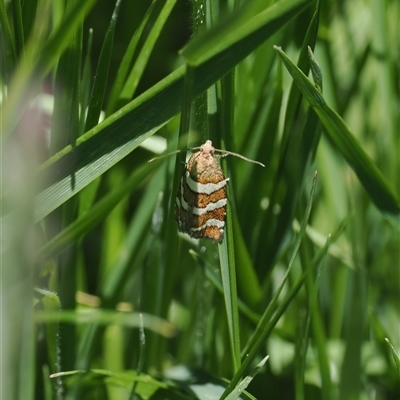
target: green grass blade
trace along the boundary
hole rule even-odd
[[[38,0],[34,0],[30,1],[26,1],[22,2],[22,15],[24,34],[24,40],[26,41],[30,34],[34,24],[35,20],[38,3]]]
[[[310,69],[310,65],[307,53],[308,46],[314,48],[316,42],[319,25],[319,18],[321,1],[317,1],[316,9],[311,20],[304,39],[302,45],[297,63],[298,68],[307,76]],[[285,122],[284,135],[282,148],[283,152],[287,150],[286,146],[293,122],[296,121],[296,116],[299,112],[299,108],[301,103],[302,94],[294,83],[291,86],[285,117]]]
[[[85,132],[86,114],[85,110],[87,109],[90,95],[91,79],[91,61],[90,57],[92,48],[93,40],[93,29],[89,29],[88,35],[88,39],[87,43],[86,52],[83,62],[83,67],[81,81],[81,86],[79,100],[80,107],[79,130],[78,137],[82,135]]]
[[[314,86],[308,79],[290,60],[282,50],[276,47],[278,54],[301,91],[316,113],[325,128],[325,132],[329,138],[354,171],[371,199],[382,212],[393,214],[398,214],[400,211],[399,201],[388,184],[385,178],[371,159],[364,151],[341,117],[325,103],[324,99]]]
[[[101,283],[101,294],[107,307],[114,307],[119,298],[121,289],[125,282],[126,277],[130,274],[130,270],[132,265],[139,256],[144,238],[148,231],[148,227],[151,222],[151,218],[161,189],[164,182],[163,178],[165,173],[164,169],[160,168],[152,179],[138,205],[135,213],[129,224],[125,242],[121,251],[117,259]]]
[[[284,0],[274,4],[251,18],[245,9],[238,8],[236,13],[230,19],[210,30],[192,40],[182,51],[191,66],[197,66],[208,63],[224,54],[224,62],[231,68],[247,55],[251,53],[251,48],[257,47],[280,28],[308,6],[311,2],[302,0]],[[214,74],[218,74],[218,70],[225,67],[221,65],[214,70]]]
[[[12,33],[9,20],[7,14],[5,3],[5,1],[0,1],[0,21],[2,28],[2,34],[4,37],[2,41],[2,52],[6,53],[6,49],[8,49],[8,53],[4,54],[3,56],[6,63],[6,68],[2,70],[3,78],[1,79],[9,78],[9,73],[11,70],[11,66],[16,62],[16,56],[15,39]],[[5,74],[5,70],[9,72]]]
[[[226,221],[225,234],[225,239],[219,246],[219,254],[223,289],[228,325],[230,342],[232,355],[233,371],[236,372],[240,364],[240,341],[238,311],[238,305],[236,281],[236,275],[233,240],[233,232],[231,224]],[[227,208],[227,221],[231,216],[231,211],[229,205]]]
[[[207,278],[213,285],[218,291],[222,295],[224,295],[224,292],[221,280],[221,276],[215,272],[211,265],[207,262],[195,252],[192,250],[188,251],[194,259],[200,266],[205,272]],[[238,298],[238,308],[241,314],[254,323],[257,324],[260,318],[260,315],[253,311],[247,306],[245,302]]]
[[[253,379],[259,372],[266,362],[268,360],[269,356],[265,356],[260,362],[253,370],[249,375],[245,377],[235,389],[226,398],[226,400],[235,400],[239,398],[242,393],[247,387]]]
[[[391,351],[396,367],[399,374],[400,376],[400,359],[395,349],[392,344],[387,337],[385,340],[389,347]]]
[[[142,20],[140,25],[134,33],[131,39],[127,49],[120,64],[118,71],[109,96],[108,103],[106,110],[106,114],[109,115],[114,111],[115,111],[117,102],[123,87],[126,81],[130,67],[140,39],[142,35],[144,29],[150,17],[152,10],[153,10],[157,0],[153,0],[147,10],[145,15]]]
[[[296,400],[302,400],[305,398],[304,393],[304,382],[305,384],[304,374],[306,362],[306,356],[308,347],[309,335],[309,330],[312,311],[315,307],[315,302],[317,302],[317,296],[320,285],[320,282],[322,265],[328,253],[329,247],[332,241],[332,236],[329,235],[324,246],[315,258],[313,264],[317,265],[317,276],[312,295],[309,298],[309,307],[307,317],[305,321],[304,328],[301,325],[300,333],[296,341],[296,363],[297,367],[295,371],[296,396]]]
[[[60,351],[58,341],[58,319],[51,321],[45,321],[46,333],[46,341],[48,353],[49,362],[49,366],[51,373],[59,372],[58,368],[60,367],[59,362],[59,353]],[[44,314],[49,313],[55,312],[57,313],[61,311],[61,307],[60,298],[54,293],[43,289],[35,288],[36,292],[43,296],[40,301],[41,309]],[[38,309],[37,305],[35,309]]]
[[[261,318],[256,328],[251,337],[242,351],[242,364],[230,382],[226,390],[221,398],[223,400],[232,392],[255,357],[258,351],[271,331],[303,284],[306,274],[305,272],[299,282],[291,288],[274,314],[275,309],[280,295],[289,275],[295,258],[299,249],[301,241],[305,234],[306,227],[310,216],[313,198],[314,196],[317,178],[317,174],[315,173],[311,190],[304,218],[302,222],[300,231],[295,242],[293,251],[290,259],[289,264],[281,283],[273,298]]]
[[[75,142],[78,135],[79,127],[79,109],[80,75],[82,51],[82,27],[79,25],[70,40],[64,52],[58,60],[56,75],[54,85],[54,105],[52,119],[50,146],[50,154],[52,155],[68,145]],[[65,10],[66,14],[73,7],[72,2],[68,2]]]
[[[44,35],[48,26],[51,12],[48,2],[40,2],[35,25],[32,30],[30,37],[25,46],[25,55],[13,73],[13,78],[10,84],[8,100],[3,106],[4,124],[1,132],[3,140],[9,136],[19,121],[24,110],[28,108],[30,100],[40,91],[40,80],[45,76],[48,71],[58,63],[61,55],[69,45],[73,37],[76,33],[85,16],[93,5],[95,0],[83,0],[79,2],[74,2],[65,17],[57,27],[54,33],[49,39],[45,39]]]
[[[121,92],[120,97],[123,101],[129,101],[133,96],[144,71],[157,40],[159,38],[160,34],[176,3],[176,0],[167,0],[156,21],[148,37],[141,50],[129,76]]]
[[[222,243],[218,246],[219,250],[221,272],[222,282],[224,290],[225,305],[227,316],[229,334],[232,356],[232,360],[233,372],[236,372],[240,365],[240,353],[241,349],[240,344],[240,336],[237,289],[236,274],[235,251],[232,218],[233,202],[227,205],[227,210],[225,232],[225,238]],[[226,134],[218,135],[224,139],[223,148],[225,148],[226,143],[232,143],[231,137],[233,131],[234,89],[234,74],[231,72],[221,79],[221,107],[218,114],[221,120],[221,131]],[[223,164],[225,175],[227,175],[227,170],[226,163]],[[228,198],[233,198],[229,193],[233,192],[228,187]],[[218,105],[217,97],[212,100]],[[212,114],[208,117],[212,119]],[[231,148],[230,144],[227,148]]]
[[[363,385],[361,376],[362,366],[362,347],[366,323],[366,296],[367,288],[366,277],[363,271],[357,270],[350,272],[350,277],[349,281],[350,285],[350,298],[347,305],[351,318],[348,319],[345,329],[346,348],[341,371],[341,376],[339,388],[339,398],[345,400],[349,400],[353,398],[356,393],[361,393]]]
[[[74,3],[69,9],[67,13],[52,35],[43,47],[38,62],[39,70],[43,76],[48,70],[57,63],[60,56],[64,51],[72,37],[82,23],[85,17],[93,6],[96,0],[81,0]]]
[[[89,102],[87,118],[86,117],[85,131],[87,131],[93,127],[98,123],[104,99],[108,77],[109,68],[113,46],[115,28],[121,3],[121,0],[117,0],[115,6],[108,29],[106,33],[100,54],[94,79],[93,86]]]
[[[51,323],[60,322],[79,325],[84,324],[90,324],[94,323],[102,325],[107,325],[114,324],[129,327],[139,327],[143,322],[145,327],[167,337],[172,337],[175,333],[175,327],[167,321],[152,315],[135,312],[124,312],[97,308],[95,309],[85,309],[69,311],[49,311],[51,310],[36,311],[34,316],[36,322],[40,322]]]
[[[237,216],[233,215],[233,220],[234,244],[235,258],[237,261],[237,266],[236,271],[239,284],[239,292],[245,303],[253,307],[258,305],[263,296],[262,289],[255,270],[241,230]]]
[[[25,48],[24,31],[22,12],[22,6],[19,0],[12,1],[12,6],[14,26],[14,35],[16,47],[16,51],[19,56],[23,56]]]
[[[141,183],[159,166],[159,162],[156,161],[149,164],[145,164],[133,172],[131,176],[125,180],[124,184],[104,197],[79,218],[71,224],[49,241],[38,251],[37,258],[42,261],[57,255],[88,232],[90,232],[96,225],[100,223],[109,212],[133,190],[137,186]]]

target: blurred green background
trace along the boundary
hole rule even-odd
[[[45,0],[1,0],[1,124],[2,130],[1,265],[1,399],[9,399],[254,399],[400,399],[400,247],[399,42],[400,3],[395,0],[313,1],[309,0],[195,1],[166,0],[144,1],[74,0],[53,2]],[[186,152],[148,162],[163,153],[200,145],[210,138],[215,146],[265,163],[265,169],[232,156],[221,159],[222,168],[229,179],[227,225],[223,244],[194,240],[178,232],[172,212]]]

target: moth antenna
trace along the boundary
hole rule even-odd
[[[182,149],[180,149],[169,153],[158,156],[153,158],[148,161],[149,163],[159,159],[167,157],[178,153],[184,150]]]
[[[250,159],[244,156],[237,153],[232,152],[224,150],[216,149],[215,150],[215,151],[223,153],[223,154],[217,156],[221,157],[225,157],[229,155],[235,156],[251,163],[257,164],[263,167],[265,167],[266,166],[262,163],[258,161]]]

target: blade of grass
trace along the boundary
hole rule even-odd
[[[49,241],[37,252],[37,259],[43,261],[51,257],[54,257],[62,252],[69,246],[90,231],[103,220],[106,215],[135,188],[140,184],[159,166],[160,162],[155,162],[142,166],[133,172],[130,177],[125,180],[125,183],[105,196],[80,217]]]
[[[57,63],[60,56],[67,46],[69,41],[83,21],[85,17],[93,6],[96,0],[81,0],[74,3],[69,9],[64,18],[53,33],[49,39],[44,45],[37,64],[42,76],[48,72],[53,65]]]
[[[35,20],[38,3],[38,0],[33,0],[29,1],[26,1],[22,2],[22,16],[23,26],[24,40],[25,42],[28,38],[31,32]]]
[[[385,340],[389,347],[391,351],[396,367],[399,374],[400,376],[400,359],[395,349],[392,344],[388,338],[385,338]]]
[[[53,321],[45,322],[47,351],[48,351],[49,366],[51,373],[60,372],[58,369],[60,367],[59,362],[59,355],[60,351],[58,341],[58,320]],[[42,289],[36,288],[34,290],[42,296],[43,296],[40,301],[41,306],[44,313],[51,312],[61,312],[61,305],[59,297],[54,293],[50,291]]]
[[[315,191],[317,177],[317,173],[315,173],[312,186],[303,221],[302,222],[300,231],[296,239],[290,260],[287,269],[280,285],[274,296],[260,320],[253,334],[242,351],[242,364],[231,380],[227,388],[223,394],[221,400],[225,399],[228,394],[232,392],[244,374],[268,335],[278,321],[290,302],[301,287],[306,276],[306,272],[303,273],[302,277],[294,287],[290,289],[288,293],[275,313],[273,314],[277,304],[281,292],[288,278],[292,266],[300,246],[301,241],[305,234],[306,228],[311,211],[312,203]]]
[[[157,0],[153,0],[147,10],[140,24],[140,25],[134,33],[131,39],[127,49],[120,64],[116,77],[111,90],[106,111],[106,115],[110,115],[111,113],[115,111],[117,102],[123,87],[126,81],[131,63],[135,53],[138,43],[141,37],[145,27],[150,17],[152,10],[153,10]]]
[[[354,171],[366,191],[371,199],[381,212],[392,214],[399,214],[400,210],[399,202],[385,178],[371,159],[364,151],[341,117],[325,103],[324,99],[314,86],[302,72],[294,65],[283,51],[275,46],[276,51],[306,99],[314,110],[325,128],[324,132],[326,133],[331,141]]]
[[[234,374],[240,366],[240,336],[237,289],[236,275],[235,252],[232,216],[233,193],[228,186],[228,196],[232,202],[228,202],[226,212],[225,238],[222,243],[218,245],[222,281],[224,292],[225,305],[227,316],[229,335],[232,357],[232,365]],[[221,136],[223,140],[232,143],[232,140],[228,138],[233,135],[234,129],[233,125],[234,97],[234,76],[233,72],[229,72],[226,76],[221,79],[221,108],[219,113],[221,124]],[[222,166],[226,177],[227,175],[227,166],[225,161]],[[213,101],[218,104],[216,97]],[[224,142],[222,148],[226,147]],[[233,148],[229,145],[228,148]]]
[[[88,108],[85,126],[85,132],[97,125],[102,107],[107,84],[109,68],[113,47],[115,29],[121,2],[121,0],[117,0],[115,6],[108,29],[105,36],[99,58],[90,98]]]
[[[233,218],[234,245],[235,257],[237,261],[237,266],[236,271],[239,284],[239,292],[246,304],[254,307],[258,305],[263,296],[262,290],[247,247],[241,229],[237,216],[235,214]]]
[[[218,275],[214,270],[211,265],[207,262],[195,252],[193,250],[189,250],[189,252],[194,259],[200,266],[205,272],[206,276],[217,290],[223,295],[224,293],[220,274]],[[243,315],[255,324],[257,324],[260,319],[260,315],[256,313],[249,308],[245,302],[238,298],[238,308],[242,315]]]
[[[86,114],[86,110],[88,106],[89,98],[90,94],[91,78],[91,53],[93,41],[93,29],[89,29],[87,45],[86,52],[83,63],[83,68],[81,80],[81,88],[79,96],[80,111],[79,122],[79,130],[78,137],[82,135],[85,131]]]
[[[269,357],[270,356],[265,356],[257,365],[249,375],[244,378],[231,394],[226,397],[226,400],[235,400],[239,398],[239,397],[242,393],[247,387],[253,379],[256,376],[267,361]]]
[[[141,326],[141,322],[147,328],[167,337],[171,337],[176,333],[173,325],[167,321],[153,315],[146,314],[135,312],[124,312],[113,310],[98,309],[85,309],[69,311],[54,311],[44,310],[35,312],[34,317],[36,322],[54,323],[61,322],[80,325],[94,323],[104,325],[118,325],[137,328]]]
[[[9,21],[6,10],[5,1],[0,1],[0,20],[2,28],[2,34],[5,38],[2,43],[2,51],[5,52],[5,50],[9,48],[9,57],[4,57],[6,68],[2,70],[3,75],[3,79],[7,82],[10,76],[9,75],[12,65],[15,64],[17,56],[16,55],[15,39],[12,33]],[[7,62],[9,58],[12,59],[8,62]],[[2,82],[3,85],[6,82]],[[7,71],[7,74],[4,73]]]
[[[176,3],[176,0],[167,0],[156,21],[153,26],[149,35],[138,56],[135,64],[130,73],[119,97],[123,101],[129,101],[133,97],[148,61],[156,42],[160,35],[162,30]]]
[[[53,35],[47,40],[43,37],[48,26],[48,22],[50,15],[49,2],[40,2],[34,27],[31,35],[25,47],[26,57],[21,57],[21,62],[14,72],[12,82],[10,83],[8,100],[3,106],[2,114],[4,117],[3,122],[4,124],[1,132],[3,140],[9,136],[15,127],[24,111],[29,106],[29,102],[40,89],[40,81],[52,67],[58,63],[60,56],[68,46],[71,39],[75,34],[78,28],[96,0],[83,0],[74,3],[56,29]]]
[[[312,144],[317,147],[320,135],[317,118],[312,110],[305,111],[301,107],[302,95],[296,86],[292,83],[286,108],[284,128],[279,150],[280,155],[273,182],[270,201],[272,205],[279,204],[285,211],[275,216],[273,212],[274,207],[268,207],[260,224],[262,231],[258,236],[256,266],[261,276],[265,276],[270,267],[264,268],[260,271],[265,259],[269,259],[271,266],[279,251],[293,219],[295,208],[308,166],[307,161],[311,159],[314,152]],[[316,8],[306,31],[301,32],[304,38],[297,62],[300,69],[309,72],[310,65],[307,54],[307,48],[310,43],[314,45],[316,41],[319,23],[319,12],[320,2],[316,3]],[[279,124],[279,115],[274,123]]]
[[[22,15],[22,8],[20,0],[13,0],[12,3],[12,7],[14,27],[14,34],[17,56],[23,56],[25,48],[24,33],[24,29]]]
[[[249,19],[249,9],[238,7],[235,13],[229,19],[196,37],[181,51],[186,58],[191,66],[199,66],[210,62],[221,53],[225,54],[224,62],[235,65],[248,54],[248,46],[253,48],[257,47],[265,40],[265,36],[270,36],[287,21],[291,19],[306,8],[309,4],[309,1],[299,0],[283,0],[265,9]],[[235,51],[226,51],[233,47]],[[213,73],[218,75],[218,70],[221,66]]]

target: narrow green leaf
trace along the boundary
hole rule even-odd
[[[400,213],[400,207],[398,199],[389,186],[385,178],[371,159],[364,151],[341,117],[326,104],[322,96],[304,74],[294,65],[283,51],[277,47],[275,48],[298,87],[317,114],[325,129],[324,131],[354,171],[371,199],[382,212],[396,214]]]
[[[232,392],[231,394],[226,397],[226,400],[235,400],[239,398],[239,397],[242,393],[247,387],[253,379],[265,364],[269,357],[270,356],[265,356],[257,365],[249,375],[242,380]]]
[[[84,214],[72,223],[48,242],[41,248],[37,254],[37,258],[42,261],[46,259],[57,255],[94,228],[97,224],[101,222],[108,213],[134,189],[138,185],[144,181],[159,165],[159,162],[154,162],[142,166],[133,172],[131,176],[127,179],[124,184],[111,192],[93,206]]]
[[[206,276],[222,296],[224,293],[220,274],[217,274],[211,265],[207,262],[195,252],[192,250],[188,251],[196,261],[205,271]],[[239,297],[238,300],[238,308],[242,315],[243,315],[248,319],[254,323],[257,324],[260,319],[260,315],[251,310]]]
[[[224,290],[225,305],[227,316],[232,358],[233,372],[236,372],[240,365],[240,353],[241,349],[240,342],[240,336],[236,274],[235,251],[233,229],[232,214],[233,202],[227,205],[226,215],[225,238],[219,246],[219,252],[222,282]],[[221,123],[217,125],[225,135],[220,133],[217,137],[222,140],[223,149],[227,143],[232,143],[231,137],[233,133],[234,97],[234,72],[230,72],[221,79],[221,106],[217,114],[220,118]],[[226,162],[222,165],[225,175],[228,173]],[[210,100],[215,104],[219,104],[216,97]],[[231,190],[228,187],[228,198],[234,198],[230,195]],[[210,121],[213,116],[213,112],[209,114]],[[209,126],[214,126],[210,122]],[[211,131],[211,138],[213,136]]]
[[[0,1],[0,22],[2,29],[2,34],[5,38],[2,42],[2,48],[3,46],[2,52],[5,52],[6,49],[9,49],[7,56],[5,58],[6,62],[9,58],[12,60],[7,62],[7,66],[6,70],[10,71],[9,70],[11,65],[16,62],[16,56],[15,39],[12,33],[9,21],[6,10],[5,1]],[[5,72],[3,69],[3,80],[5,77]],[[6,82],[1,82],[4,83]]]
[[[222,23],[193,39],[182,51],[191,66],[197,66],[210,62],[221,54],[225,54],[224,62],[232,67],[237,64],[240,60],[250,53],[249,49],[257,47],[262,43],[278,29],[305,9],[311,3],[306,0],[282,0],[270,6],[249,19],[248,9],[238,7],[236,11],[229,20]],[[234,51],[226,52],[231,49]]]
[[[137,207],[134,215],[129,223],[125,241],[118,257],[103,280],[100,291],[106,307],[114,307],[119,300],[122,287],[124,286],[127,277],[131,272],[132,266],[138,258],[143,247],[144,239],[149,233],[149,227],[156,203],[160,192],[163,186],[165,173],[164,168],[159,168],[147,187]],[[149,293],[154,296],[153,292]]]
[[[63,53],[71,38],[75,33],[77,29],[82,23],[85,17],[93,6],[96,0],[82,0],[80,1],[76,1],[69,9],[65,17],[57,27],[55,31],[44,46],[41,53],[38,61],[39,69],[42,75],[48,72],[51,67],[58,62],[59,56]]]
[[[86,114],[85,110],[87,109],[89,100],[91,83],[91,54],[93,39],[93,29],[89,29],[87,45],[86,50],[86,54],[83,61],[83,68],[81,80],[81,86],[79,103],[81,108],[80,108],[79,131],[78,137],[82,135],[85,132]]]
[[[29,1],[23,1],[22,4],[22,17],[24,33],[24,40],[26,41],[28,38],[34,25],[38,3],[38,0],[31,0]]]
[[[275,309],[280,295],[287,280],[302,240],[305,234],[307,224],[310,216],[317,180],[317,173],[315,173],[311,190],[300,231],[296,239],[290,260],[285,274],[279,287],[267,308],[263,314],[254,332],[242,351],[242,364],[231,380],[227,388],[221,397],[221,400],[225,399],[234,389],[256,356],[258,351],[273,328],[298,291],[302,285],[308,271],[304,272],[301,279],[293,286],[280,305],[274,314]]]
[[[156,21],[153,26],[151,31],[138,56],[135,64],[121,92],[120,97],[123,100],[130,100],[133,96],[146,66],[155,44],[161,33],[161,31],[165,24],[177,0],[167,0]]]
[[[390,349],[394,360],[397,368],[397,370],[400,376],[400,359],[395,349],[392,344],[387,337],[385,340],[388,345]]]
[[[121,0],[117,0],[115,6],[108,29],[105,36],[98,62],[88,107],[88,112],[85,127],[85,131],[87,131],[93,127],[98,123],[103,104],[104,96],[106,90],[109,68],[113,46],[115,28],[121,3]]]
[[[45,322],[47,323],[62,322],[74,324],[89,324],[93,323],[105,325],[115,324],[130,327],[139,327],[142,322],[145,327],[167,337],[171,337],[175,334],[175,330],[174,326],[165,320],[152,315],[135,312],[121,312],[119,311],[96,308],[97,309],[84,309],[69,311],[51,311],[49,310],[37,311],[33,314],[36,322]]]
[[[58,61],[56,75],[54,85],[54,103],[52,119],[50,145],[50,155],[54,154],[69,144],[75,143],[78,136],[79,122],[79,105],[80,77],[82,50],[82,26],[78,25],[65,50]],[[67,2],[65,12],[66,14],[73,6],[73,2]]]
[[[109,115],[115,110],[117,102],[128,75],[129,69],[131,65],[137,46],[142,35],[144,29],[150,17],[152,10],[153,10],[157,0],[153,0],[147,10],[145,15],[142,20],[140,25],[134,33],[131,39],[127,49],[120,64],[114,83],[111,90],[106,110],[106,114]]]
[[[13,18],[14,26],[14,34],[16,49],[18,56],[24,56],[25,45],[24,36],[24,31],[22,13],[22,8],[20,0],[13,0],[12,3]]]
[[[58,63],[61,54],[63,54],[84,18],[96,0],[83,0],[75,2],[65,17],[57,27],[53,35],[47,41],[44,37],[45,32],[48,27],[50,15],[49,2],[43,2],[39,3],[40,9],[37,13],[41,20],[36,19],[35,25],[28,41],[25,47],[25,55],[13,73],[13,78],[10,84],[9,89],[8,101],[4,104],[2,111],[4,127],[0,132],[2,135],[3,140],[9,136],[19,121],[24,110],[28,108],[31,99],[40,91],[41,80],[52,67]]]
[[[59,367],[59,352],[60,352],[58,340],[58,321],[53,321],[45,322],[46,332],[46,341],[48,353],[50,370],[52,373],[59,372],[56,368]],[[47,290],[36,288],[34,290],[42,296],[43,296],[40,301],[44,313],[51,312],[61,312],[61,306],[60,299],[57,294]]]
[[[244,239],[238,219],[234,214],[233,219],[234,245],[235,257],[237,261],[237,266],[236,271],[239,284],[239,292],[242,298],[245,302],[247,304],[254,307],[259,304],[259,303],[262,298],[262,291],[256,272],[252,263],[250,255]]]

